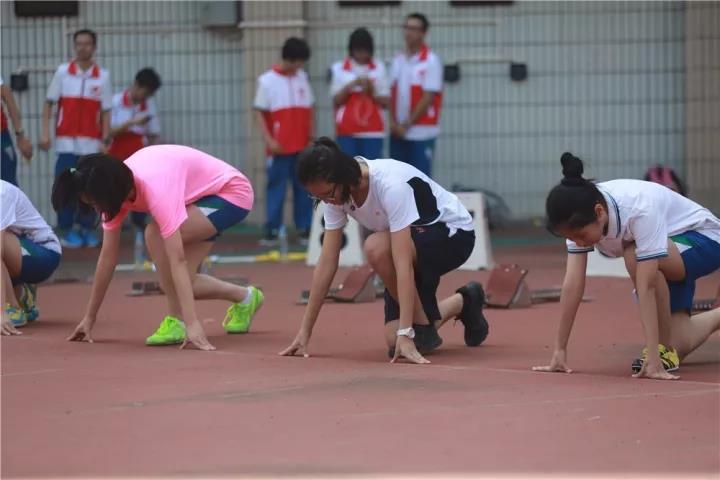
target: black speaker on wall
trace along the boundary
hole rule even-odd
[[[78,16],[79,12],[79,1],[14,1],[14,9],[15,15],[20,18],[26,18],[54,16]]]

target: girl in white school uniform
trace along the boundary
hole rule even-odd
[[[660,379],[678,379],[671,372],[678,369],[680,361],[720,328],[720,308],[690,316],[696,280],[720,269],[720,221],[709,210],[662,185],[640,180],[621,179],[596,184],[582,177],[583,165],[581,160],[567,152],[561,158],[564,178],[549,194],[546,202],[547,226],[550,231],[567,239],[568,258],[561,298],[561,316],[551,365],[538,367],[533,370],[569,372],[566,350],[573,323],[584,291],[587,253],[597,248],[601,254],[611,257],[623,257],[629,274],[635,284],[645,339],[645,347],[641,357],[632,362],[633,376]]]

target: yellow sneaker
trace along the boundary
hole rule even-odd
[[[668,372],[672,372],[679,369],[679,356],[675,348],[671,348],[669,349],[660,343],[658,346],[658,350],[664,369]],[[647,357],[647,348],[643,348],[641,357],[634,360],[632,364],[632,371],[637,374],[642,368]]]

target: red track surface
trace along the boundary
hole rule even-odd
[[[428,366],[388,365],[382,337],[382,303],[351,305],[327,304],[311,341],[311,358],[281,358],[275,354],[293,339],[303,310],[293,302],[310,281],[311,270],[297,263],[285,266],[266,264],[223,269],[221,274],[247,276],[266,291],[266,303],[247,336],[225,336],[220,324],[226,307],[222,302],[201,302],[199,310],[207,329],[218,352],[178,351],[175,347],[145,348],[143,339],[157,326],[164,312],[164,297],[127,298],[124,294],[135,276],[119,274],[112,285],[95,332],[96,344],[65,343],[64,338],[81,316],[89,290],[86,284],[52,285],[40,289],[41,320],[25,328],[23,337],[2,339],[2,477],[198,476],[383,475],[603,475],[692,474],[716,478],[720,469],[720,337],[715,336],[683,364],[680,382],[664,382],[632,379],[628,367],[642,345],[642,334],[627,280],[589,279],[588,293],[595,300],[582,306],[571,343],[570,362],[576,374],[534,374],[529,367],[548,362],[559,309],[556,303],[515,311],[488,310],[491,332],[486,344],[476,349],[463,346],[461,325],[440,330],[445,342]],[[544,249],[545,255],[514,249],[496,253],[497,260],[529,266],[531,287],[555,286],[562,280],[563,256],[554,248]],[[473,277],[485,281],[487,272],[448,274],[440,288],[444,294]],[[698,296],[709,296],[717,284],[717,276],[701,283]]]

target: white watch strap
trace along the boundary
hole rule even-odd
[[[406,336],[410,338],[414,337],[414,331],[413,327],[407,327],[409,328],[399,329],[397,331],[397,336]]]

